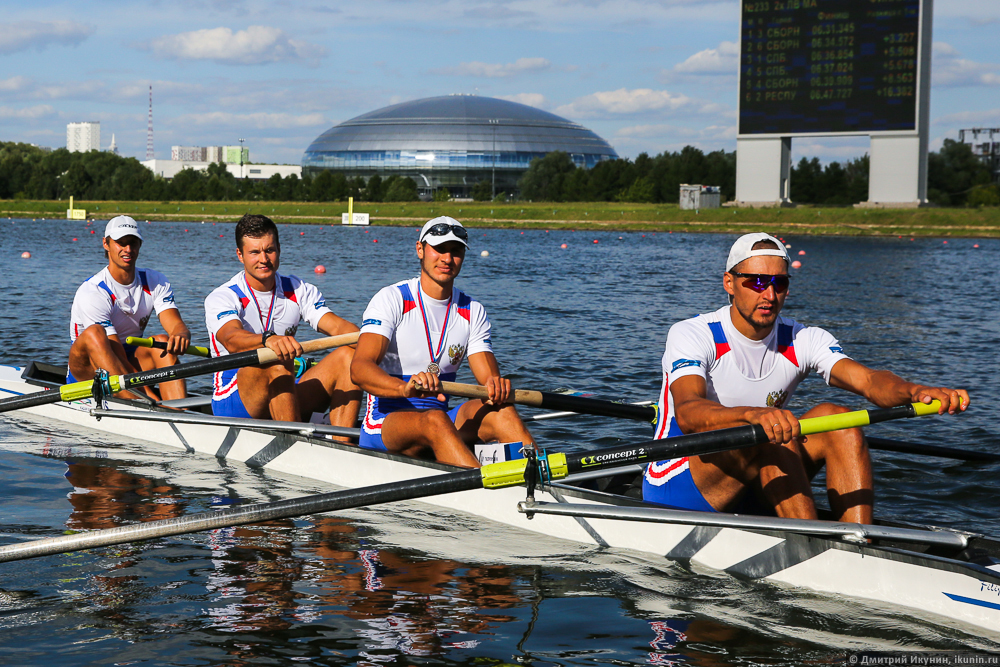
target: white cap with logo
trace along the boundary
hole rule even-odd
[[[126,236],[130,235],[135,236],[141,241],[142,237],[139,226],[134,219],[128,216],[123,215],[112,218],[107,224],[104,235],[104,237],[110,237],[116,241]]]
[[[419,238],[419,242],[426,242],[435,247],[450,241],[455,241],[467,247],[468,233],[462,224],[455,219],[448,216],[440,216],[426,222],[422,227]]]
[[[730,271],[741,262],[756,256],[775,256],[780,257],[790,263],[787,251],[783,242],[767,233],[751,233],[742,236],[736,240],[730,251],[725,271]],[[776,248],[765,248],[753,249],[754,244],[763,241],[769,241],[775,244]]]

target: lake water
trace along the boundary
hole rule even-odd
[[[839,662],[850,648],[997,650],[987,641],[856,604],[691,572],[663,561],[530,535],[460,516],[443,517],[417,502],[0,565],[0,663],[79,665],[476,664],[592,665],[599,664],[787,665]],[[670,324],[725,304],[720,277],[733,235],[475,229],[459,285],[487,306],[494,328],[493,342],[503,370],[521,388],[581,390],[607,399],[652,400],[660,388],[660,357]],[[855,359],[915,380],[969,388],[974,406],[960,418],[926,418],[871,427],[883,437],[1000,451],[997,295],[998,240],[785,237],[804,266],[795,273],[785,315],[831,330]],[[207,510],[226,499],[271,500],[322,490],[316,483],[147,446],[8,414],[0,417],[0,540],[7,542]],[[0,238],[6,318],[0,330],[0,363],[66,362],[70,305],[77,286],[102,267],[101,222],[3,220]],[[318,284],[334,311],[357,323],[371,295],[385,285],[416,274],[415,228],[353,228],[282,225],[282,270]],[[880,515],[997,534],[1000,505],[996,466],[876,452],[877,507]],[[231,223],[141,223],[145,239],[140,264],[166,273],[197,343],[207,341],[202,305],[205,295],[238,271]],[[579,416],[533,425],[537,439],[548,448],[578,450],[649,438],[648,425]],[[800,388],[791,407],[800,412],[823,399],[863,408],[864,401],[810,378]]]

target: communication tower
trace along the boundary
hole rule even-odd
[[[148,117],[147,134],[146,159],[150,160],[154,159],[153,126],[152,95],[152,88],[150,84],[149,89],[149,106]]]

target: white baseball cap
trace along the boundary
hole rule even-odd
[[[104,236],[109,237],[117,241],[126,236],[131,235],[136,236],[141,242],[142,238],[139,226],[134,219],[128,216],[122,215],[112,218],[106,225]]]
[[[426,222],[422,227],[419,238],[419,242],[426,242],[435,247],[450,241],[457,241],[468,248],[468,234],[463,225],[455,219],[448,216],[440,216]]]
[[[729,253],[726,269],[727,273],[744,260],[757,256],[775,256],[780,257],[790,263],[787,251],[783,242],[767,233],[751,233],[742,236],[736,240]],[[763,241],[769,241],[775,244],[776,248],[765,248],[753,249],[754,244]]]

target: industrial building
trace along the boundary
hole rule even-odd
[[[589,168],[602,161],[616,159],[618,155],[607,142],[583,126],[550,113],[526,105],[499,99],[468,95],[452,95],[415,100],[390,106],[359,116],[331,128],[315,139],[305,152],[302,161],[303,173],[313,176],[324,170],[339,172],[350,178],[359,176],[367,179],[376,174],[384,178],[395,175],[412,177],[421,194],[425,196],[445,187],[453,197],[468,197],[476,182],[489,181],[495,192],[514,193],[518,181],[533,160],[555,151],[567,152],[578,167]]]
[[[84,152],[92,150],[100,150],[100,122],[76,122],[67,124],[67,140],[66,144],[67,148],[70,152]]]
[[[238,179],[247,178],[254,180],[265,180],[276,174],[284,178],[293,174],[301,178],[302,168],[298,165],[248,164],[238,164],[226,163],[226,170]],[[142,161],[141,164],[149,169],[157,176],[167,179],[173,179],[182,169],[190,169],[205,171],[212,162],[201,161],[152,159]]]
[[[233,146],[209,146],[205,147],[189,146],[173,146],[171,150],[171,159],[175,161],[239,164],[249,163],[249,148],[235,145]]]
[[[990,168],[992,177],[994,182],[1000,184],[1000,128],[971,128],[959,130],[959,142],[970,145],[973,153],[986,165]]]

